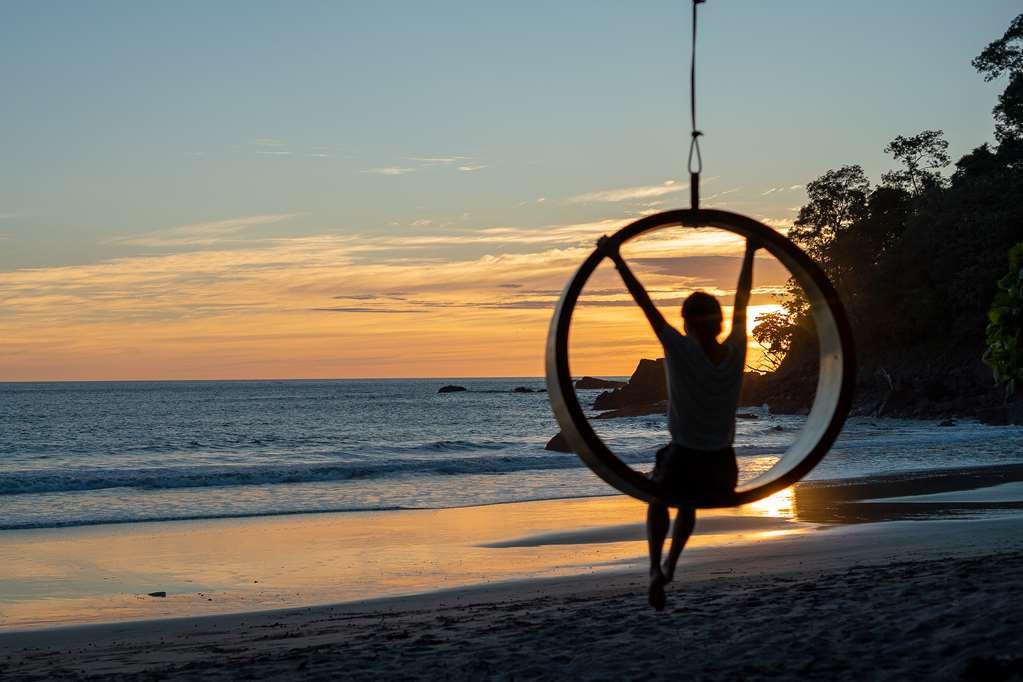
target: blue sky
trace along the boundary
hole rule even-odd
[[[6,2],[0,10],[0,80],[5,98],[0,124],[0,274],[69,266],[105,265],[114,260],[273,247],[273,239],[422,239],[417,256],[447,262],[531,251],[529,240],[472,241],[489,228],[542,231],[556,226],[612,223],[688,201],[683,190],[688,133],[689,3],[635,2],[260,3]],[[738,210],[783,226],[803,200],[802,185],[832,167],[859,162],[875,180],[889,165],[881,149],[893,136],[941,127],[950,141],[953,158],[991,138],[991,109],[1003,83],[983,83],[969,60],[1001,33],[1019,10],[1018,2],[932,3],[747,2],[711,0],[702,6],[699,51],[699,124],[703,131],[707,204]],[[394,259],[382,248],[360,262]]]
[[[76,262],[106,254],[95,242],[106,237],[241,215],[302,211],[308,215],[289,229],[390,230],[393,223],[472,213],[480,224],[563,220],[564,206],[515,211],[519,202],[682,178],[687,137],[688,3],[677,1],[642,3],[349,3],[6,3],[0,46],[0,72],[6,96],[0,193],[3,233],[16,238],[0,267]],[[741,2],[712,0],[701,8],[699,113],[708,173],[725,185],[752,188],[801,183],[841,163],[860,162],[874,175],[887,164],[880,149],[894,135],[942,127],[957,154],[990,138],[990,110],[999,86],[982,83],[968,62],[1002,31],[1020,7],[1014,2],[934,3]],[[424,172],[378,177],[363,169],[418,167],[410,158],[444,158],[466,156],[464,166],[487,165],[477,172]],[[786,207],[765,202],[760,211]]]

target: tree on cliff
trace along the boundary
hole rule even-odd
[[[904,165],[904,169],[889,171],[882,175],[882,184],[916,194],[926,189],[936,188],[944,183],[940,172],[951,163],[947,153],[948,143],[944,138],[941,130],[927,130],[910,137],[897,136],[883,151]]]
[[[1023,113],[1023,17],[1019,15],[1002,38],[991,43],[972,63],[987,80],[1007,75],[1009,81],[994,110],[996,148],[984,144],[958,160],[950,177],[941,175],[950,162],[941,130],[925,130],[914,135],[896,137],[885,148],[899,166],[883,174],[879,185],[873,187],[858,164],[830,170],[807,185],[807,203],[801,209],[788,236],[821,265],[837,289],[850,316],[863,370],[868,374],[888,363],[927,362],[936,374],[957,363],[970,362],[977,366],[984,347],[984,331],[997,280],[1004,274],[1005,254],[1023,235]],[[782,367],[811,362],[816,353],[815,343],[805,341],[812,328],[806,299],[791,280],[781,312],[758,317],[753,337],[772,351]]]
[[[1015,18],[1002,38],[991,43],[972,61],[972,65],[989,81],[999,77],[1005,73],[1009,74],[1009,83],[994,109],[995,129],[996,138],[1003,143],[1008,140],[1019,141],[1023,136],[1023,13]]]

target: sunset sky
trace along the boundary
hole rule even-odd
[[[5,100],[0,129],[0,380],[540,376],[546,327],[559,290],[597,238],[646,213],[687,205],[689,3],[676,1],[640,3],[215,3],[5,3],[0,12],[0,76]],[[1003,82],[984,83],[969,62],[1002,32],[1019,9],[1018,1],[854,3],[711,0],[700,9],[699,112],[705,162],[704,203],[741,212],[784,230],[805,198],[804,184],[832,167],[859,162],[874,179],[891,166],[881,150],[892,137],[943,128],[954,158],[991,138],[991,110]],[[700,287],[730,300],[742,243],[721,233],[703,232],[635,245],[627,253],[671,320],[684,293]],[[628,374],[639,357],[657,355],[656,342],[610,268],[601,268],[582,307],[573,347],[574,373]],[[767,311],[786,275],[768,258],[759,260],[754,304]]]

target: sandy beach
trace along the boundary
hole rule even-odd
[[[978,522],[905,522],[880,533],[862,526],[843,540],[841,549],[828,542],[785,542],[768,557],[738,556],[691,571],[671,590],[669,611],[657,615],[644,606],[642,583],[635,574],[544,581],[340,606],[228,616],[72,628],[0,636],[4,679],[45,679],[140,675],[186,679],[238,678],[309,679],[480,679],[644,678],[733,679],[799,678],[804,679],[1010,679],[1023,673],[1020,605],[1010,597],[1023,589],[1023,525],[1015,519]],[[990,540],[1004,549],[996,554],[977,551]]]
[[[896,494],[907,485],[906,477],[885,477],[850,494],[848,484],[826,499],[879,508],[877,518],[856,523],[810,523],[793,516],[800,494],[736,515],[706,515],[694,547],[686,552],[665,613],[652,612],[644,601],[642,529],[634,520],[639,505],[621,497],[553,501],[434,512],[432,531],[444,538],[446,523],[470,522],[437,565],[471,562],[467,546],[480,553],[463,576],[493,568],[490,578],[454,578],[449,589],[288,609],[252,609],[253,601],[239,597],[231,614],[208,615],[197,604],[218,604],[189,596],[134,597],[139,604],[158,604],[169,618],[0,632],[0,672],[6,680],[135,676],[191,678],[367,679],[390,678],[521,679],[679,677],[698,679],[765,679],[779,676],[806,679],[1011,679],[1022,674],[1023,518],[1014,507],[1020,493],[1016,467],[997,467],[913,480],[921,498]],[[324,515],[245,521],[275,547],[268,523],[280,523],[279,532],[302,538],[302,525],[338,520]],[[802,509],[820,508],[824,482],[803,493]],[[488,512],[508,521],[499,528],[475,526]],[[920,503],[930,514],[898,510]],[[109,597],[94,597],[89,605],[117,603]],[[324,559],[312,549],[300,563]],[[80,544],[95,530],[77,529]],[[192,535],[202,538],[202,524],[191,524]],[[529,568],[515,567],[528,551]],[[507,552],[502,570],[495,569],[501,552]]]

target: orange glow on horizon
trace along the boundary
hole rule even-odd
[[[204,250],[108,260],[88,265],[23,269],[0,274],[0,380],[284,379],[289,378],[369,378],[541,376],[547,327],[554,304],[571,272],[591,251],[596,235],[613,230],[617,222],[602,221],[540,230],[481,231],[458,239],[355,238],[327,235],[288,238],[234,250]],[[628,375],[640,357],[660,357],[658,343],[613,270],[604,263],[589,282],[577,312],[571,347],[572,371],[577,374]],[[742,241],[725,233],[702,230],[629,244],[625,253],[669,319],[678,320],[677,304],[686,293],[700,287],[729,302]],[[757,314],[777,307],[770,298],[783,282],[772,269],[767,282],[757,279],[749,325]],[[526,252],[488,253],[497,238],[514,248]],[[423,248],[433,249],[440,240],[448,251],[426,257]],[[674,262],[680,252],[691,260]],[[751,361],[759,351],[751,345]]]

